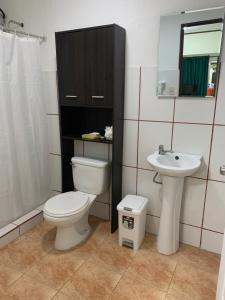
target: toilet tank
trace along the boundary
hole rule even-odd
[[[110,162],[98,160],[90,158],[84,157],[74,157],[71,159],[72,163],[72,168],[74,187],[79,191],[90,194],[99,195],[103,193],[108,190],[110,179]]]

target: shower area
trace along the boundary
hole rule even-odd
[[[0,10],[0,116],[0,229],[9,224],[33,210],[45,202],[48,196],[48,159],[47,128],[46,113],[41,72],[40,55],[40,45],[43,41],[43,37],[39,37],[31,34],[29,35],[22,31],[23,24],[13,21],[6,26],[4,12]]]

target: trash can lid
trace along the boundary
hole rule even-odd
[[[122,200],[117,206],[117,210],[120,211],[126,211],[136,215],[140,214],[147,204],[148,200],[147,198],[141,196],[135,195],[126,195]]]

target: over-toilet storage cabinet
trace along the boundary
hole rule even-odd
[[[81,140],[81,134],[96,131],[103,133],[105,126],[113,126],[113,141],[108,141],[104,140],[100,143],[108,143],[112,144],[112,175],[111,198],[111,231],[114,232],[118,227],[117,204],[122,200],[122,165],[123,143],[123,122],[124,100],[125,46],[125,29],[115,24],[60,32],[55,33],[56,41],[57,67],[58,82],[60,125],[62,168],[62,191],[66,192],[74,189],[72,177],[72,171],[70,163],[71,159],[74,155],[74,140]]]

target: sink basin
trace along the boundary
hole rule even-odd
[[[180,153],[171,153],[167,152],[166,154],[162,155],[159,154],[156,150],[153,154],[149,155],[147,159],[151,166],[158,172],[162,175],[181,177],[184,177],[189,176],[195,173],[199,168],[201,164],[201,159],[203,158],[199,155],[196,155]]]
[[[161,175],[162,181],[162,205],[159,230],[157,241],[157,248],[159,252],[166,255],[170,255],[176,252],[179,247],[179,236],[180,214],[184,182],[184,178],[193,174],[200,168],[201,164],[202,156],[182,153],[173,153],[167,152],[164,154],[159,154],[159,151],[157,151],[147,157],[147,160],[152,167]],[[161,183],[157,181],[153,181],[156,183]]]

